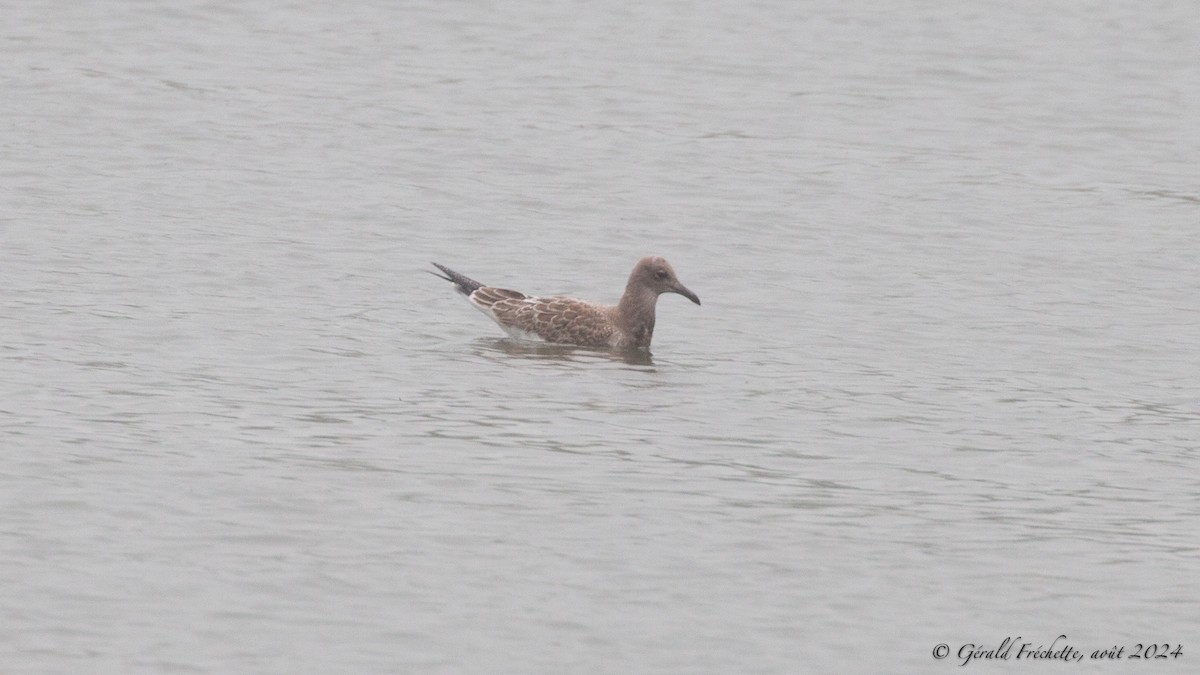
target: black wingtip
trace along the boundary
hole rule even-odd
[[[455,284],[458,291],[465,295],[469,295],[476,290],[484,285],[452,270],[445,266],[435,262],[430,263],[440,270],[445,276],[439,275],[433,272],[426,270],[429,273],[437,277],[451,282]]]
[[[430,263],[438,268],[442,273],[442,274],[428,270],[423,270],[427,273],[444,280],[453,282],[455,280],[450,276],[449,276],[447,268],[435,262]]]

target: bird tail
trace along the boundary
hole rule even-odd
[[[430,271],[429,273],[437,277],[451,282],[455,284],[458,291],[463,294],[468,296],[476,290],[485,285],[471,279],[448,268],[435,262],[430,264],[432,264],[442,272],[444,276]]]

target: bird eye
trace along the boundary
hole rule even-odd
[[[664,280],[668,278],[668,273],[664,270],[659,269],[655,274],[656,278],[660,280]]]

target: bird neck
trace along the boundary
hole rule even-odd
[[[634,347],[648,347],[652,338],[655,322],[655,310],[658,294],[644,286],[636,285],[631,282],[627,287],[617,306],[618,320],[622,328],[630,337]]]

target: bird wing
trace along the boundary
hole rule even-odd
[[[530,297],[516,291],[491,287],[482,287],[471,294],[470,301],[489,315],[508,332],[525,336],[535,336],[547,342],[601,347],[610,345],[610,340],[615,330],[608,308],[572,298],[562,297]]]

